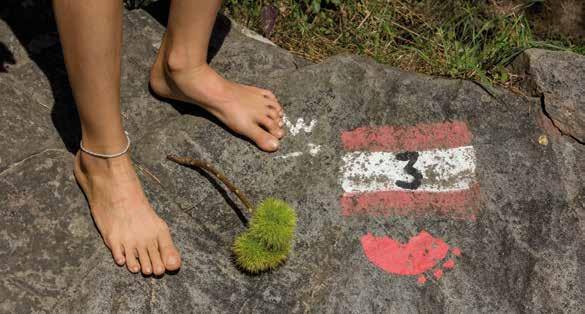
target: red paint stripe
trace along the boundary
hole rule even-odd
[[[361,127],[351,131],[347,131],[342,133],[341,137],[344,147],[348,151],[358,151],[362,150],[373,151],[415,151],[445,148],[452,148],[469,145],[471,145],[472,135],[468,128],[466,123],[459,121],[454,122],[423,124],[405,127],[388,126],[374,127]]]
[[[476,215],[479,211],[479,186],[475,184],[472,188],[464,190],[447,192],[427,192],[405,191],[383,191],[363,193],[345,193],[341,199],[342,214],[346,216],[367,214],[366,215],[392,216],[396,215],[401,216],[423,216],[427,215],[446,216],[454,219],[471,220],[476,220]]]

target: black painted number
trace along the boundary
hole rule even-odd
[[[414,178],[410,182],[398,180],[394,183],[399,187],[405,189],[415,190],[419,188],[421,184],[423,177],[422,173],[413,166],[417,161],[419,156],[419,152],[414,152],[406,151],[408,152],[403,152],[396,155],[396,159],[402,161],[408,161],[408,162],[404,169],[406,173]]]

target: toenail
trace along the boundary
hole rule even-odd
[[[278,123],[279,127],[282,127],[284,124],[282,120],[281,119]]]
[[[279,144],[278,145],[278,141],[271,141],[270,144],[271,148],[275,149],[277,148]]]

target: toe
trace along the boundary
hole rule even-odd
[[[149,246],[148,251],[153,269],[153,273],[158,276],[162,275],[165,271],[165,266],[161,258],[158,247],[154,245],[150,247]]]
[[[120,266],[124,265],[125,261],[122,244],[114,242],[107,246],[111,248],[111,251],[112,255],[116,264]]]
[[[134,249],[126,249],[125,252],[126,265],[129,271],[133,273],[137,273],[140,269],[140,266],[138,260],[136,256],[137,255]]]
[[[283,110],[280,104],[276,101],[269,99],[268,99],[267,103],[269,107],[275,110],[279,113],[282,113]]]
[[[176,270],[180,267],[181,263],[180,256],[172,241],[170,234],[167,227],[164,231],[159,234],[158,245],[159,243],[159,251],[164,265],[167,270],[172,271]]]
[[[259,148],[265,151],[270,152],[276,151],[278,149],[279,143],[278,139],[265,130],[259,126],[257,125],[250,128],[249,137],[257,144]]]
[[[277,110],[271,107],[269,107],[267,113],[268,116],[272,119],[276,121],[279,121],[280,119],[280,117]]]
[[[278,139],[279,139],[284,135],[283,132],[282,128],[278,125],[278,120],[271,119],[271,118],[267,116],[265,117],[264,117],[259,120],[259,124],[263,127],[272,135]]]
[[[142,272],[144,275],[148,275],[152,274],[152,267],[150,259],[150,257],[146,248],[140,248],[138,251],[139,260]]]
[[[271,99],[275,101],[277,101],[277,98],[273,92],[269,90],[258,88],[258,89],[262,95],[263,96],[266,98]]]

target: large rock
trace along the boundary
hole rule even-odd
[[[288,134],[276,154],[261,153],[253,144],[233,134],[195,106],[177,106],[182,114],[141,107],[142,102],[158,105],[146,95],[145,76],[163,30],[139,11],[126,16],[125,81],[138,77],[140,81],[123,83],[127,123],[137,135],[133,151],[147,195],[158,213],[168,222],[184,261],[181,271],[158,278],[146,278],[116,267],[91,222],[86,204],[71,175],[72,156],[57,144],[20,156],[16,150],[6,150],[10,160],[0,172],[0,259],[4,261],[0,305],[1,312],[286,312],[367,313],[390,312],[585,312],[584,286],[585,218],[584,201],[585,148],[574,141],[554,136],[542,125],[539,98],[524,98],[500,89],[491,94],[471,82],[435,78],[403,72],[354,56],[339,56],[316,65],[305,65],[280,48],[251,39],[220,23],[215,33],[212,64],[228,77],[244,82],[259,83],[274,90],[286,110]],[[253,276],[242,272],[234,265],[230,247],[235,236],[245,229],[238,215],[243,206],[219,183],[207,174],[182,167],[164,159],[168,153],[211,160],[257,203],[267,196],[283,197],[297,209],[299,220],[293,251],[287,263],[275,271]],[[49,91],[53,76],[44,75],[46,82],[35,86],[42,92],[15,94],[10,118],[25,121],[38,105],[55,106]],[[42,76],[46,67],[22,66],[5,75],[26,85],[25,73]],[[19,133],[7,145],[28,147],[46,140]],[[353,187],[393,191],[370,195],[347,191]],[[48,116],[32,115],[36,125],[47,125]],[[38,134],[54,138],[58,133],[48,127]],[[157,123],[149,124],[149,117],[162,111]],[[8,136],[16,132],[13,126],[0,129]],[[382,156],[368,164],[362,156]],[[73,120],[73,112],[63,116]]]
[[[546,113],[552,119],[554,124],[565,134],[572,136],[581,142],[585,142],[585,84],[585,57],[569,52],[550,51],[539,49],[528,49],[515,60],[513,67],[525,77],[524,87],[534,96],[542,96]]]
[[[185,116],[144,137],[135,150],[137,159],[148,168],[198,225],[206,226],[207,234],[189,235],[194,241],[202,236],[225,239],[224,245],[216,248],[218,256],[226,256],[236,230],[243,230],[230,205],[234,198],[208,176],[176,165],[164,159],[170,153],[209,160],[217,165],[257,202],[268,196],[282,197],[298,208],[299,222],[295,250],[288,263],[279,270],[263,275],[253,291],[230,300],[237,309],[253,312],[281,310],[293,312],[443,312],[574,311],[584,311],[583,288],[580,284],[583,246],[582,202],[585,191],[582,180],[565,179],[566,169],[571,168],[579,177],[585,170],[582,164],[584,148],[574,143],[559,140],[547,146],[538,144],[538,138],[546,131],[538,125],[538,99],[527,99],[503,92],[496,99],[470,82],[436,79],[400,72],[357,57],[339,57],[273,79],[272,86],[284,106],[292,126],[278,153],[264,154],[247,141],[231,136],[213,122],[201,117]],[[343,157],[346,153],[341,138],[342,132],[364,126],[405,126],[462,120],[474,134],[471,143],[477,157],[475,174],[480,192],[477,216],[468,220],[433,211],[420,215],[365,215],[343,216],[341,206]],[[373,265],[364,253],[360,240],[368,232],[405,242],[424,231],[463,251],[454,270],[423,285],[417,284],[416,277],[391,274]],[[225,291],[208,290],[203,296],[190,294],[194,300],[206,299],[216,309],[222,309]],[[311,132],[299,131],[296,127],[299,118],[316,122]],[[213,286],[218,279],[217,274],[201,273],[197,276]],[[191,280],[180,275],[157,282],[163,288],[175,281]],[[175,299],[161,300],[161,308],[181,308]],[[183,271],[191,273],[195,265],[186,264]],[[319,144],[321,150],[311,152]]]

